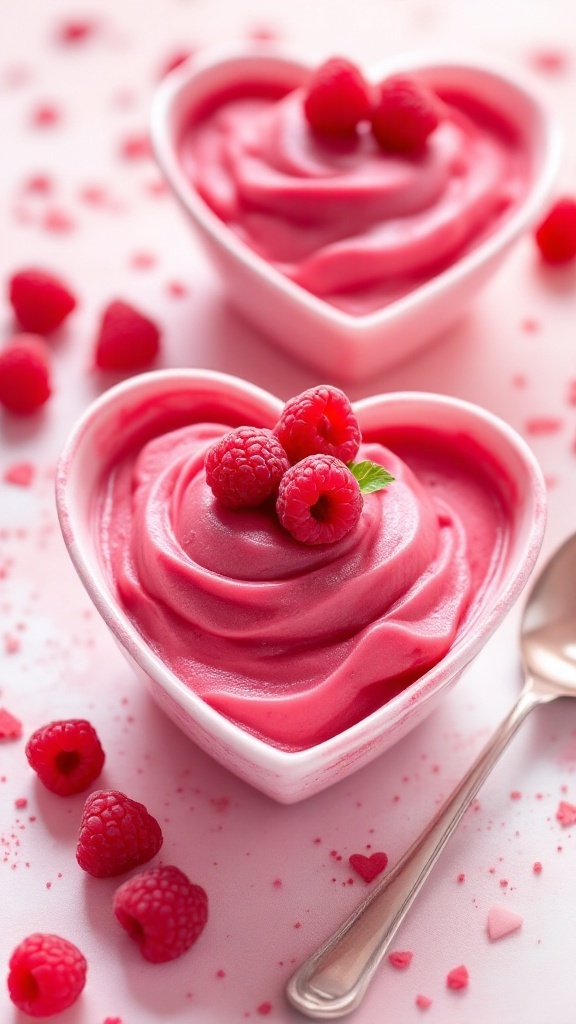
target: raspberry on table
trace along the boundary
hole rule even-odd
[[[355,133],[360,122],[370,118],[371,104],[371,90],[357,66],[342,57],[335,57],[326,61],[313,73],[308,85],[304,101],[304,110],[307,121],[316,133],[333,137],[350,136]]]
[[[280,442],[271,430],[248,426],[242,426],[224,435],[207,450],[205,464],[207,482],[216,498],[229,508],[250,507],[258,505],[277,492],[281,478],[290,465],[288,458]]]
[[[87,970],[86,960],[78,948],[67,940],[57,935],[44,933],[33,933],[24,939],[14,950],[9,961],[8,988],[11,1000],[19,1010],[33,1017],[47,1017],[64,1011],[75,1003],[84,988]]]
[[[88,873],[99,878],[116,876],[141,865],[153,858],[162,846],[163,838],[160,826],[144,805],[131,799],[122,792],[110,790],[99,790],[91,794],[86,800],[83,811],[76,851],[76,857],[80,867]]]
[[[131,371],[139,369],[154,360],[158,354],[160,346],[160,332],[158,326],[151,320],[129,304],[121,300],[115,300],[108,305],[104,311],[95,344],[95,363],[98,368],[110,371]]]
[[[333,543],[343,538],[358,522],[363,505],[363,501],[358,482],[346,465],[338,459],[329,455],[316,454],[307,457],[288,470],[281,480],[276,506],[278,517],[283,527],[289,531],[296,540],[309,545]]]
[[[153,963],[165,962],[177,958],[187,951],[201,934],[208,918],[208,899],[204,889],[190,881],[182,871],[174,866],[167,865],[146,870],[123,883],[114,895],[113,906],[115,915],[121,925],[138,945],[144,958]]]
[[[18,322],[24,331],[45,335],[51,332],[60,326],[77,305],[77,301],[67,284],[55,275],[38,268],[25,268],[16,273],[9,279],[9,299]]]
[[[372,132],[378,143],[383,149],[408,154],[414,154],[422,151],[430,134],[435,130],[439,122],[437,107],[433,94],[422,84],[407,76],[392,76],[381,85],[379,97],[372,112]]]
[[[576,199],[566,196],[557,200],[535,230],[535,239],[537,246],[544,261],[550,264],[560,264],[570,262],[576,258]]]
[[[87,789],[100,774],[104,765],[105,755],[95,729],[86,719],[71,719],[51,722],[34,732],[26,744],[26,754],[28,761],[46,788],[60,796],[66,796],[82,792]]]
[[[0,403],[10,412],[20,415],[29,415],[38,410],[50,398],[51,390],[50,358],[48,346],[42,337],[32,334],[21,334],[13,337],[0,352]]]
[[[348,398],[340,389],[329,385],[320,385],[305,391],[287,402],[274,431],[292,464],[309,455],[320,453],[331,455],[345,462],[352,461],[357,454],[362,438],[359,425]]]

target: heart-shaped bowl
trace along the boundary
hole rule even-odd
[[[250,321],[279,346],[326,377],[348,383],[362,381],[404,359],[441,332],[469,308],[471,298],[496,269],[514,241],[536,221],[548,200],[559,163],[560,147],[559,131],[533,91],[510,73],[477,61],[418,54],[388,59],[372,70],[371,78],[375,83],[394,73],[413,73],[443,95],[464,95],[491,112],[488,116],[512,133],[524,168],[524,187],[489,231],[485,231],[449,263],[405,293],[372,311],[355,315],[334,305],[300,286],[246,244],[208,205],[193,185],[183,157],[183,139],[219,97],[251,89],[256,93],[271,85],[285,93],[304,84],[312,66],[267,43],[205,51],[168,75],[159,86],[151,110],[151,136],[158,163],[180,204],[195,226],[225,284],[231,303]]]
[[[469,475],[486,480],[487,507],[500,507],[504,526],[493,554],[489,585],[482,585],[482,596],[461,622],[445,656],[385,702],[338,733],[302,749],[283,749],[233,721],[209,704],[168,665],[160,650],[149,641],[120,597],[113,574],[106,565],[101,542],[103,527],[113,547],[123,533],[100,510],[103,496],[109,493],[114,467],[128,454],[169,430],[200,423],[275,425],[283,407],[280,400],[252,384],[219,372],[181,369],[142,374],[112,388],[91,405],[71,433],[58,463],[56,490],[58,511],[65,543],[84,586],[125,656],[165,712],[202,748],[231,771],[282,803],[296,802],[346,777],[395,743],[426,717],[486,642],[519,595],[537,559],[545,523],[545,487],[539,466],[527,445],[507,424],[481,408],[454,398],[415,392],[382,394],[356,402],[354,406],[364,437],[388,438],[415,428],[439,437],[449,456],[454,449]],[[363,663],[387,664],[390,641],[380,642],[381,651],[373,644]],[[482,530],[477,504],[467,500],[476,523],[472,545],[474,559]],[[296,604],[293,610],[299,639],[299,618],[308,610]],[[196,598],[182,589],[174,577],[179,601]],[[327,600],[340,585],[332,575]],[[232,651],[228,672],[235,674],[236,660]],[[290,567],[282,564],[282,578],[290,577]],[[226,558],[226,545],[235,542],[232,534],[222,546]],[[211,634],[208,628],[202,638],[210,645]],[[155,623],[155,611],[146,620]]]

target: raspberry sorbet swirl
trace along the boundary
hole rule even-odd
[[[470,452],[448,456],[446,441],[424,432],[398,431],[389,450],[375,438],[362,443],[356,458],[384,466],[395,482],[375,493],[364,493],[358,522],[336,543],[307,546],[283,529],[271,499],[256,507],[228,508],[214,496],[205,476],[206,450],[231,430],[229,423],[197,422],[163,432],[159,422],[155,437],[113,462],[101,491],[96,514],[104,565],[127,614],[161,660],[208,704],[250,732],[285,750],[301,750],[332,737],[375,710],[443,657],[493,581],[506,534],[506,515],[496,487]]]
[[[341,137],[313,130],[305,117],[306,88],[295,89],[285,95],[248,84],[213,100],[209,109],[198,112],[179,143],[183,169],[204,201],[235,234],[268,263],[308,291],[351,314],[362,315],[381,308],[444,269],[489,234],[525,195],[529,174],[525,149],[515,129],[477,96],[454,90],[435,90],[431,97],[439,122],[418,152],[387,151],[377,140],[386,134],[375,118],[373,132],[368,122],[360,123],[357,132]]]

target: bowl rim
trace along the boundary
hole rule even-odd
[[[261,387],[220,371],[196,369],[156,370],[120,382],[101,395],[83,412],[66,441],[56,468],[56,505],[63,537],[73,564],[88,593],[113,636],[145,673],[153,678],[197,724],[249,762],[286,776],[299,777],[347,749],[356,750],[373,736],[383,734],[415,704],[420,707],[451,684],[493,632],[519,596],[535,564],[543,538],[546,516],[546,487],[541,469],[529,446],[511,426],[490,411],[463,399],[421,391],[390,392],[371,396],[352,403],[359,416],[378,407],[450,408],[457,414],[484,426],[505,444],[507,452],[514,452],[525,478],[523,501],[529,498],[529,525],[522,548],[510,565],[480,626],[466,630],[438,664],[370,715],[332,738],[300,751],[285,751],[255,736],[205,703],[160,660],[133,624],[108,585],[91,568],[98,553],[90,557],[79,537],[77,511],[74,501],[74,487],[82,472],[82,448],[114,403],[137,402],[142,392],[196,389],[206,383],[227,390],[240,388],[244,394],[274,412],[281,410],[283,403]],[[496,453],[483,441],[486,451]]]
[[[416,50],[384,58],[368,70],[368,77],[378,80],[385,74],[411,71],[475,73],[499,82],[510,92],[515,93],[531,106],[541,134],[540,168],[524,198],[498,228],[458,258],[447,268],[380,309],[364,314],[355,315],[344,311],[292,281],[250,248],[209,207],[189,182],[182,168],[170,126],[172,115],[182,97],[196,80],[217,67],[228,67],[232,78],[235,69],[249,61],[276,62],[305,73],[315,64],[309,59],[296,55],[291,48],[266,41],[215,45],[189,58],[166,75],[154,91],[149,118],[152,147],[161,170],[180,204],[212,242],[288,298],[332,326],[353,333],[357,339],[369,341],[374,328],[387,326],[436,298],[443,290],[455,287],[506,249],[539,215],[554,186],[562,151],[561,128],[540,99],[528,77],[491,58],[485,59],[477,54],[468,56],[441,50]]]

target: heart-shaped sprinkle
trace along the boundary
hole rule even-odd
[[[406,969],[410,964],[414,955],[412,951],[392,951],[388,956],[388,962],[393,966],[401,970]]]
[[[383,852],[376,852],[369,856],[361,854],[352,854],[349,858],[349,864],[353,869],[365,882],[370,883],[386,868],[388,861],[387,855]]]
[[[509,909],[499,905],[494,905],[489,911],[487,921],[487,930],[489,938],[494,941],[503,937],[519,929],[523,923],[523,919],[520,915]]]

